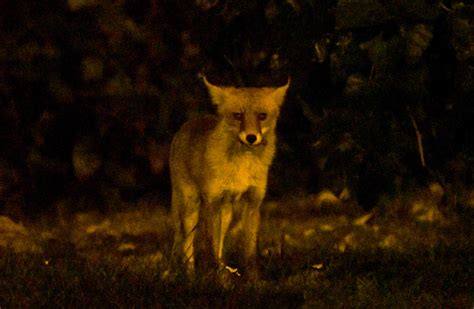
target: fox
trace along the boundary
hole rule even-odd
[[[204,236],[204,258],[220,271],[226,268],[224,244],[233,220],[238,219],[240,228],[239,238],[241,245],[238,252],[241,256],[244,272],[258,278],[257,253],[257,243],[260,224],[260,208],[267,189],[267,178],[276,150],[276,125],[290,82],[280,87],[238,87],[213,85],[204,75],[202,78],[212,103],[217,107],[217,112],[199,117],[186,122],[175,135],[171,144],[169,162],[172,194],[171,201],[171,215],[174,228],[174,247],[189,277],[195,275],[196,264],[197,232]]]

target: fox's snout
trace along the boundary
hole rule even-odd
[[[257,134],[248,134],[244,132],[240,132],[242,133],[239,133],[239,138],[241,142],[249,146],[255,146],[261,144],[263,141],[261,134],[255,135]]]
[[[246,136],[246,140],[249,144],[253,144],[257,139],[257,136],[253,134],[250,134]]]
[[[250,146],[256,146],[262,143],[264,139],[263,138],[260,120],[257,115],[242,115],[239,120],[240,121],[240,125],[239,140],[244,144]]]

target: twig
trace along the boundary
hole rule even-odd
[[[374,78],[376,72],[376,68],[375,64],[372,64],[369,77],[369,81],[372,81]]]
[[[424,167],[426,167],[425,161],[423,144],[422,139],[423,136],[422,135],[418,128],[417,124],[414,118],[411,113],[412,112],[409,112],[409,116],[412,122],[412,124],[415,130],[417,138],[417,142],[418,148],[421,164]]]
[[[440,7],[449,13],[453,13],[454,11],[454,10],[447,7],[444,3],[440,2]]]
[[[239,87],[240,86],[245,86],[244,82],[241,75],[230,58],[225,54],[224,53],[224,57],[225,59],[232,68],[232,71],[233,69],[235,75],[238,80]]]

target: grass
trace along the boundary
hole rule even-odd
[[[37,222],[26,227],[10,222],[13,231],[21,231],[21,238],[10,237],[0,248],[0,307],[98,307],[106,305],[115,307],[194,308],[268,307],[343,308],[474,308],[474,250],[472,244],[472,216],[451,215],[441,222],[422,222],[406,217],[358,214],[350,217],[344,214],[304,215],[282,215],[275,212],[264,212],[260,243],[262,280],[247,282],[240,277],[233,276],[232,285],[224,286],[213,276],[204,273],[191,281],[185,279],[180,271],[170,271],[171,235],[166,211],[158,207],[153,210],[145,209],[118,212],[107,215],[84,213],[51,223]],[[15,244],[15,239],[31,244],[31,250]],[[0,229],[0,236],[5,238],[9,229],[4,220],[4,227]],[[289,207],[290,202],[281,202],[280,207]]]

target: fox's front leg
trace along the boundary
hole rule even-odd
[[[243,264],[244,270],[251,278],[258,278],[257,251],[258,234],[260,226],[260,207],[265,193],[255,187],[251,187],[242,197],[241,204],[243,208],[242,217],[242,236]]]
[[[232,220],[232,206],[229,194],[223,194],[222,197],[211,199],[207,198],[205,205],[207,221],[206,225],[207,227],[207,234],[209,243],[212,248],[213,259],[219,268],[225,268],[224,253],[224,246],[225,238]]]

